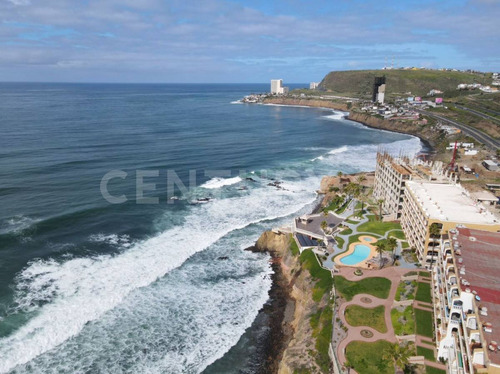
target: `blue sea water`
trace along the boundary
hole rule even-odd
[[[318,199],[315,192],[323,175],[374,169],[376,149],[380,146],[393,151],[417,152],[421,146],[418,138],[370,129],[346,120],[338,113],[322,109],[239,104],[233,102],[249,93],[266,91],[269,85],[183,85],[41,84],[1,83],[0,96],[0,372],[27,373],[250,373],[256,371],[259,332],[249,329],[269,295],[271,269],[266,255],[243,251],[265,230],[288,223],[293,216],[309,211]],[[109,180],[109,193],[114,196],[125,195],[126,203],[111,204],[101,195],[101,178],[111,171],[126,172],[126,177]],[[146,197],[158,197],[158,204],[144,204],[137,200],[137,177],[148,172]],[[176,200],[172,200],[169,188],[174,181],[189,188],[175,188]],[[273,178],[283,182],[281,189],[268,185]],[[208,204],[194,204],[199,198],[213,198]]]

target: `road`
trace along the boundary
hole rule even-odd
[[[417,110],[422,114],[438,119],[444,122],[456,127],[461,130],[466,134],[472,137],[478,141],[495,150],[500,149],[500,142],[494,138],[472,127],[455,121],[447,118],[443,116],[426,111],[422,110]]]
[[[487,120],[493,121],[494,122],[498,124],[500,124],[500,120],[496,118],[483,113],[467,107],[459,105],[454,105],[458,108],[467,111],[476,115]]]

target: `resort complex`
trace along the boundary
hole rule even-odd
[[[323,345],[323,356],[315,356],[318,363],[328,357],[334,373],[393,373],[396,367],[422,373],[500,373],[500,355],[495,334],[500,327],[500,292],[498,272],[500,265],[500,221],[495,211],[495,201],[481,200],[482,192],[471,193],[460,184],[456,174],[439,162],[430,162],[401,155],[397,157],[379,151],[375,174],[368,186],[364,175],[341,175],[324,178],[320,187],[325,193],[321,212],[297,217],[289,228],[280,229],[282,233],[291,233],[300,259],[317,262],[313,278],[316,286],[328,284],[327,289],[321,288],[331,299],[332,325],[324,324],[320,333],[329,336],[328,344]],[[321,309],[312,309],[311,313],[327,313],[325,297],[316,296]]]

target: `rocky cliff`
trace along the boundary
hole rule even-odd
[[[317,309],[317,305],[312,298],[312,289],[313,282],[308,271],[302,271],[298,254],[293,254],[291,250],[291,236],[268,231],[263,233],[251,250],[270,253],[273,259],[273,268],[275,272],[273,282],[276,287],[269,296],[274,300],[282,298],[281,302],[275,304],[274,308],[275,314],[271,328],[275,331],[271,334],[272,345],[268,348],[269,354],[269,359],[264,373],[292,374],[298,369],[308,368],[308,373],[321,373],[314,359],[309,352],[316,342],[312,336],[312,329],[309,322],[309,316]]]
[[[443,136],[441,132],[437,131],[430,125],[416,124],[411,122],[392,120],[388,120],[380,118],[364,113],[354,112],[350,112],[348,118],[354,121],[359,122],[369,127],[386,130],[399,133],[410,134],[418,137],[422,140],[429,146],[433,148],[441,141]]]

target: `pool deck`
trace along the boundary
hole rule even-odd
[[[335,264],[339,266],[358,267],[362,268],[367,269],[369,268],[367,262],[377,255],[376,248],[373,244],[377,242],[378,239],[373,236],[369,235],[364,235],[359,237],[359,241],[352,243],[349,247],[347,251],[341,254],[335,258]],[[370,248],[370,252],[366,259],[362,261],[352,265],[346,264],[341,262],[341,258],[342,259],[353,254],[356,246],[361,244]]]

